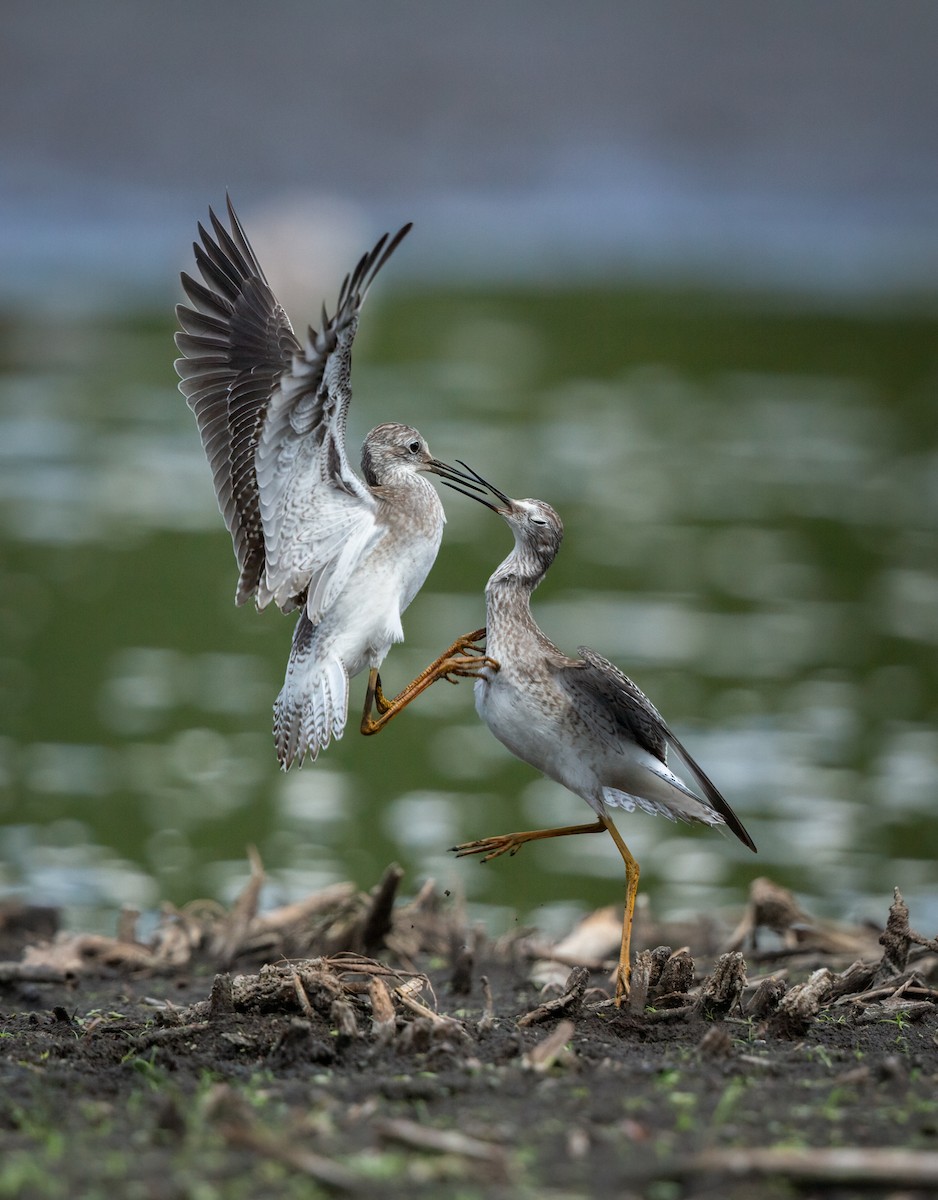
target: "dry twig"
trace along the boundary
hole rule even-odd
[[[560,1013],[579,1011],[586,988],[589,982],[589,971],[583,967],[575,967],[566,980],[566,989],[562,995],[539,1005],[519,1018],[517,1022],[519,1027],[525,1027],[548,1019]]]
[[[563,1020],[547,1035],[524,1055],[522,1061],[523,1065],[529,1069],[539,1072],[546,1072],[552,1067],[564,1050],[567,1044],[575,1031],[575,1024],[569,1020]]]
[[[878,1184],[924,1189],[938,1186],[938,1152],[898,1148],[757,1148],[748,1149],[714,1149],[705,1151],[686,1162],[681,1173],[686,1177],[696,1177],[702,1174],[727,1173],[735,1177],[776,1175],[791,1180],[811,1180],[827,1183],[855,1184],[866,1187]]]

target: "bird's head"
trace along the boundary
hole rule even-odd
[[[512,499],[458,459],[463,472],[452,472],[443,478],[447,485],[486,506],[503,518],[514,534],[517,551],[524,556],[533,558],[544,571],[556,556],[563,538],[563,524],[557,512],[546,502],[536,499]]]
[[[397,423],[385,423],[374,428],[367,435],[362,446],[361,463],[363,473],[369,486],[376,487],[386,485],[402,475],[418,472],[432,472],[444,477],[453,476],[458,477],[461,473],[432,456],[425,440],[419,432],[412,427]]]

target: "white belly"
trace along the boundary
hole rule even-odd
[[[627,738],[614,745],[599,738],[570,710],[538,702],[536,694],[503,673],[487,673],[475,683],[476,710],[495,736],[515,755],[585,800],[600,815],[609,807],[635,808],[634,797],[647,798],[647,803],[638,800],[638,807],[691,819],[705,819],[696,814],[701,805],[675,791],[666,777],[671,774],[647,752]]]
[[[517,684],[501,671],[489,678],[480,677],[475,684],[475,700],[477,712],[495,736],[516,756],[594,805],[593,798],[596,794],[596,776],[589,764],[591,756],[582,754],[582,747],[572,746],[563,726],[563,715],[538,703],[537,696]]]
[[[392,644],[404,640],[401,615],[421,587],[436,557],[440,539],[416,538],[406,545],[399,546],[393,556],[386,554],[383,543],[379,543],[368,557],[363,560],[330,610],[325,614],[318,633],[320,644],[344,662],[351,677],[369,666],[380,666]]]

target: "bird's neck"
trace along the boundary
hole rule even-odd
[[[486,590],[487,628],[487,650],[495,658],[498,645],[507,640],[515,641],[520,637],[530,636],[537,638],[542,636],[531,611],[530,603],[531,595],[543,578],[544,574],[533,561],[526,561],[514,552],[497,569],[489,579]]]
[[[516,544],[511,552],[494,571],[487,584],[487,592],[494,589],[505,589],[525,598],[525,605],[529,602],[530,596],[543,580],[553,559],[547,559],[529,546]]]

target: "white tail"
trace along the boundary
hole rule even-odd
[[[297,623],[283,687],[274,705],[274,733],[278,761],[285,771],[295,762],[301,765],[307,755],[314,761],[320,751],[326,748],[331,740],[341,738],[345,727],[348,702],[348,674],[342,661],[337,658],[319,659],[313,642],[316,628],[310,621],[304,608]]]

